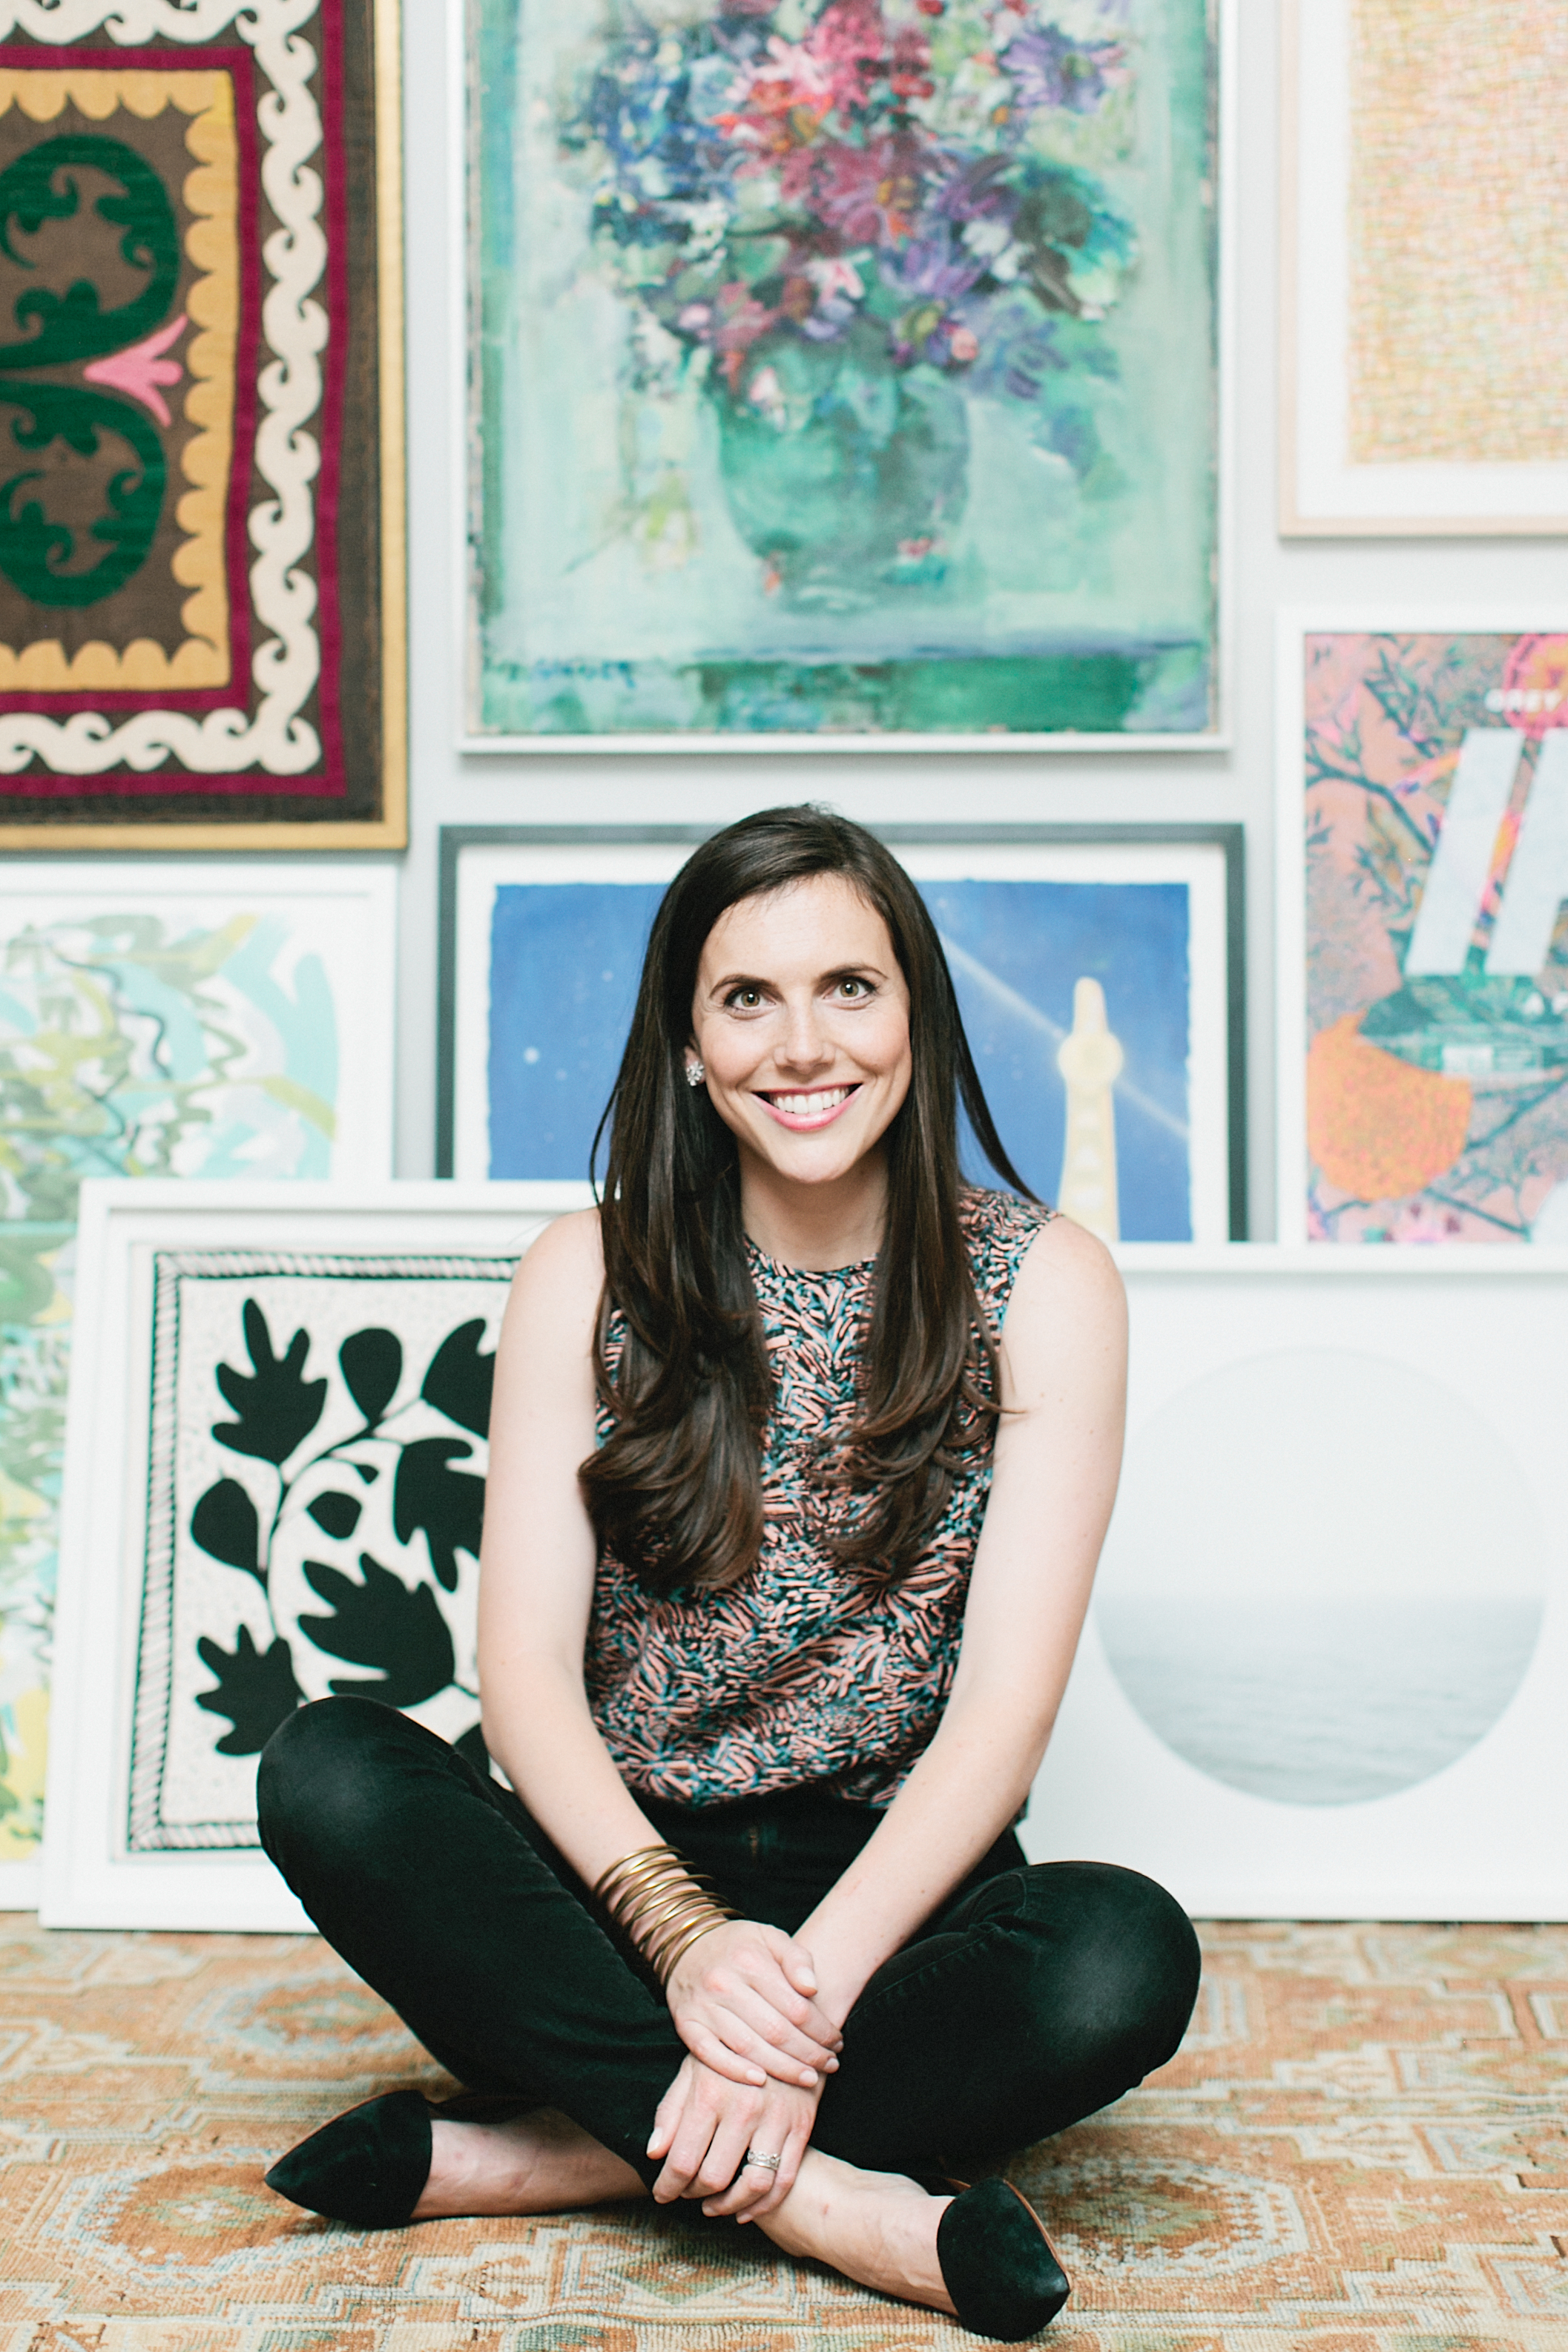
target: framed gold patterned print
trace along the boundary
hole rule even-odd
[[[1552,0],[1287,0],[1282,21],[1282,160],[1280,530],[1287,535],[1554,534],[1568,531],[1568,391],[1561,359],[1568,331],[1568,243],[1560,151],[1568,86],[1568,16]]]

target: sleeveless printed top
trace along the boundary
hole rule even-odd
[[[823,1540],[847,1499],[810,1474],[825,1442],[842,1437],[854,1419],[858,1343],[870,1308],[874,1259],[826,1273],[792,1268],[768,1257],[747,1241],[748,1264],[760,1306],[775,1394],[763,1442],[763,1540],[757,1563],[729,1588],[655,1593],[612,1557],[600,1556],[585,1653],[585,1681],[594,1720],[633,1792],[700,1807],[810,1785],[822,1793],[881,1807],[889,1802],[937,1729],[952,1683],[970,1573],[992,1478],[989,1444],[955,1477],[947,1507],[919,1557],[895,1581],[834,1559]],[[981,1305],[999,1332],[1023,1255],[1055,1212],[977,1188],[961,1195],[960,1216]],[[607,1332],[612,1361],[625,1326],[615,1317]],[[599,1443],[614,1424],[601,1407]]]

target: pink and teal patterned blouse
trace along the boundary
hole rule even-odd
[[[822,1540],[845,1497],[811,1478],[812,1462],[854,1419],[858,1340],[869,1308],[874,1259],[826,1273],[790,1268],[746,1244],[775,1387],[763,1452],[764,1538],[758,1563],[730,1588],[654,1595],[615,1559],[601,1557],[586,1645],[585,1677],[593,1717],[630,1789],[679,1804],[707,1805],[813,1784],[824,1793],[877,1806],[888,1804],[936,1730],[953,1681],[968,1583],[992,1476],[989,1448],[956,1481],[946,1509],[921,1557],[895,1582],[836,1562]],[[967,1190],[959,1209],[980,1300],[999,1331],[1023,1255],[1053,1213],[997,1192]]]

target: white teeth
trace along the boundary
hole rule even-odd
[[[844,1101],[851,1090],[847,1086],[833,1089],[807,1094],[772,1093],[771,1098],[776,1107],[795,1117],[811,1117],[820,1115],[837,1107]]]

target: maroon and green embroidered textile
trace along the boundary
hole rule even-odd
[[[365,826],[365,845],[402,840],[400,446],[392,433],[397,361],[384,351],[383,308],[398,298],[386,276],[378,181],[397,161],[376,151],[377,84],[396,89],[391,38],[377,52],[374,0],[79,0],[47,9],[0,0],[0,839],[107,825],[256,828]]]
[[[586,1681],[595,1719],[630,1788],[670,1801],[708,1805],[809,1784],[853,1801],[887,1804],[931,1738],[952,1686],[971,1568],[991,1481],[989,1448],[957,1479],[945,1513],[919,1559],[895,1581],[836,1563],[824,1540],[849,1498],[822,1479],[820,1462],[854,1420],[858,1344],[870,1302],[874,1259],[825,1274],[787,1267],[747,1244],[775,1388],[763,1449],[765,1538],[757,1565],[729,1589],[655,1596],[613,1558],[601,1559],[587,1643]],[[981,1302],[999,1330],[1022,1257],[1052,1213],[1002,1193],[974,1190],[964,1194],[960,1213]]]

